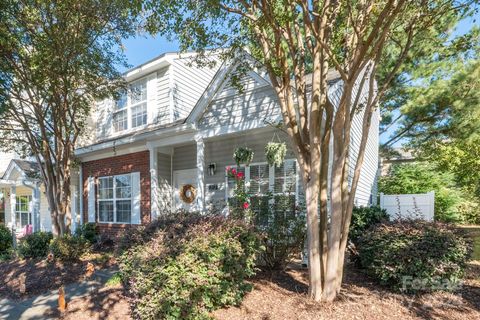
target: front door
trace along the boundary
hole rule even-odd
[[[189,211],[194,211],[198,209],[197,202],[198,192],[197,169],[188,169],[186,170],[180,170],[174,171],[174,189],[175,209],[178,210],[182,209]]]

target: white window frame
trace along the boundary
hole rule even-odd
[[[126,93],[126,102],[124,107],[120,109],[116,109],[117,100],[113,100],[114,108],[112,116],[112,129],[113,135],[123,134],[131,131],[140,129],[146,127],[148,124],[149,119],[148,118],[148,84],[149,78],[142,78],[130,84],[128,89]],[[145,123],[133,127],[133,109],[142,105],[145,105],[145,115],[146,119]],[[127,128],[120,130],[116,130],[114,120],[114,115],[124,111],[126,111],[127,123]],[[145,86],[145,99],[133,103],[132,100],[133,91],[132,90],[134,86],[140,85],[143,83]]]
[[[294,162],[296,167],[295,178],[295,190],[292,192],[285,192],[275,193],[274,187],[275,181],[275,169],[276,169],[274,165],[269,165],[269,192],[271,192],[273,196],[287,193],[288,194],[295,194],[295,200],[298,204],[299,188],[299,183],[300,183],[298,171],[298,165],[296,159],[285,159],[284,162],[290,161]],[[244,164],[238,166],[235,164],[225,167],[229,167],[235,169],[239,167],[245,168],[245,185],[247,189],[250,187],[250,166],[261,165],[268,165],[268,162],[257,162],[251,163],[248,167]],[[229,178],[227,174],[225,174],[225,200],[228,205],[229,193],[229,189],[228,180]],[[260,196],[264,194],[259,193],[255,193],[254,196]]]
[[[98,223],[109,224],[132,224],[133,204],[133,186],[132,175],[130,172],[125,174],[121,174],[117,175],[107,176],[98,177],[97,200],[97,213],[98,211],[97,221]],[[128,176],[130,180],[130,198],[118,198],[116,190],[117,186],[116,187],[117,182],[116,178],[123,176]],[[117,201],[130,201],[130,222],[118,222],[117,211]],[[100,179],[108,179],[113,178],[113,198],[108,198],[100,199]],[[100,202],[113,202],[113,221],[102,221],[100,211]]]
[[[31,210],[32,202],[32,196],[30,195],[16,195],[15,204],[15,212],[16,218],[15,216],[17,226],[15,227],[18,228],[23,228],[26,226],[22,226],[22,213],[27,213],[27,220],[28,220],[26,225],[31,225],[32,223],[32,215]],[[27,209],[26,211],[17,209],[20,207],[20,198],[26,198],[27,200]],[[18,215],[18,220],[17,217],[17,213]]]

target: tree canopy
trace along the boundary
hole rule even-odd
[[[46,193],[55,231],[59,234],[66,232],[70,223],[69,209],[70,205],[70,179],[74,148],[84,130],[89,113],[96,100],[112,94],[122,82],[116,67],[120,64],[125,64],[125,59],[118,49],[121,39],[135,32],[135,18],[131,14],[132,2],[120,0],[97,1],[91,0],[72,0],[58,1],[36,0],[5,0],[0,3],[0,147],[16,151],[24,156],[34,156],[41,166],[41,176],[46,188]]]

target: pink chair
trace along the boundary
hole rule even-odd
[[[19,238],[21,238],[27,235],[29,235],[33,233],[33,226],[31,224],[27,224],[22,230],[20,234],[16,237]]]

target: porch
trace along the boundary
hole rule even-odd
[[[226,177],[225,170],[227,166],[236,167],[233,157],[234,150],[242,145],[251,148],[254,152],[253,161],[249,167],[243,167],[238,170],[244,171],[247,185],[253,193],[259,194],[289,192],[298,194],[299,181],[296,174],[297,170],[293,152],[288,148],[285,165],[277,168],[268,165],[265,156],[265,146],[276,134],[284,141],[288,141],[286,135],[271,127],[266,127],[251,130],[229,133],[198,133],[183,137],[147,142],[150,156],[151,191],[151,214],[153,219],[164,212],[181,209],[194,211],[225,212],[228,198],[232,196],[234,181]],[[191,203],[190,195],[195,199]]]

